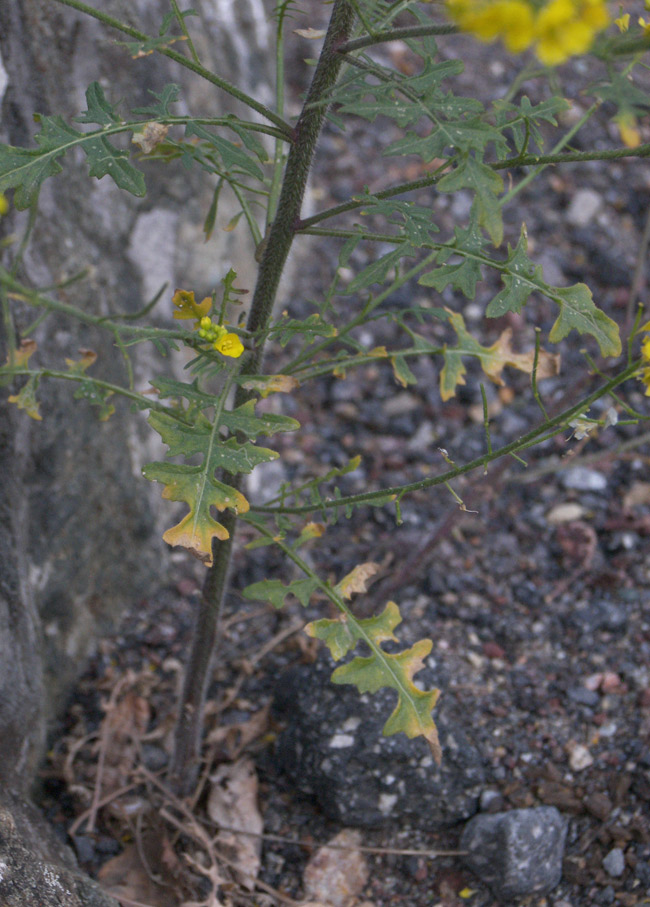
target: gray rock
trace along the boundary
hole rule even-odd
[[[562,861],[567,830],[567,820],[553,807],[540,807],[533,809],[521,809],[491,815],[481,814],[470,820],[463,831],[459,847],[468,852],[464,859],[469,868],[486,884],[490,887],[498,899],[504,901],[534,893],[550,892],[559,882],[562,870]]]
[[[31,804],[4,790],[0,803],[0,904],[4,907],[91,907],[119,907],[118,902],[103,892],[98,885],[76,870],[71,852],[56,839],[52,831]]]
[[[602,863],[603,867],[612,878],[618,878],[623,874],[625,867],[625,858],[622,849],[618,848],[614,848],[603,858]]]
[[[592,189],[586,188],[577,191],[572,199],[566,214],[568,222],[573,225],[579,227],[584,227],[591,223],[593,219],[600,209],[603,202],[602,196]]]
[[[596,492],[605,490],[607,486],[607,478],[601,473],[597,471],[586,467],[578,466],[560,471],[560,480],[565,488],[580,491],[592,491]]]
[[[416,827],[429,829],[457,822],[475,814],[484,780],[482,759],[462,730],[437,711],[436,717],[443,753],[443,764],[438,768],[423,740],[409,740],[403,733],[385,738],[381,731],[395,704],[395,692],[388,690],[361,696],[353,687],[333,685],[329,680],[334,666],[326,654],[313,665],[292,669],[283,676],[276,692],[275,709],[288,723],[279,740],[275,764],[291,778],[291,782],[304,794],[315,797],[326,816],[346,826],[379,827],[404,819]]]

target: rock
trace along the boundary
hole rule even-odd
[[[590,224],[592,220],[602,206],[602,198],[600,194],[593,190],[588,188],[578,190],[573,197],[566,214],[567,221],[574,226],[579,227],[584,227]]]
[[[318,849],[309,860],[305,869],[303,879],[305,895],[315,901],[327,902],[332,907],[345,907],[361,893],[368,879],[369,872],[367,862],[358,847],[362,839],[358,832],[345,828],[328,843],[335,847],[324,846]]]
[[[560,471],[559,475],[561,483],[565,488],[580,491],[603,491],[607,486],[607,478],[601,473],[597,471],[586,467],[577,466]]]
[[[506,902],[529,894],[550,892],[559,882],[562,871],[562,861],[567,830],[567,820],[553,807],[539,807],[532,809],[519,809],[491,815],[482,813],[469,821],[462,834],[459,849],[469,851],[463,859],[470,869],[491,888],[497,898]]]
[[[438,712],[436,716],[443,753],[442,766],[436,765],[424,740],[410,740],[403,734],[384,737],[381,731],[395,704],[395,692],[386,689],[372,695],[361,695],[352,687],[331,685],[332,661],[324,652],[314,665],[291,669],[282,677],[277,689],[274,707],[277,715],[289,723],[280,737],[274,762],[300,791],[315,798],[328,817],[346,826],[380,827],[406,818],[411,826],[429,829],[458,822],[475,814],[484,780],[482,759],[462,730]]]
[[[618,848],[614,848],[603,858],[602,863],[603,867],[611,878],[619,878],[623,873],[625,869],[625,857],[622,849]]]
[[[71,853],[55,839],[52,831],[32,806],[17,797],[12,797],[5,792],[0,807],[0,902],[3,907],[90,907],[119,907],[118,902],[103,892],[100,887],[86,876],[76,871]]]

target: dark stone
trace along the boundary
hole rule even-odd
[[[425,742],[420,739],[409,740],[404,734],[383,737],[382,729],[395,705],[395,692],[387,689],[371,695],[360,695],[352,686],[336,686],[328,682],[334,665],[326,654],[313,665],[291,669],[281,678],[276,693],[275,710],[288,724],[278,740],[277,764],[300,792],[315,798],[328,817],[346,826],[376,827],[407,819],[412,826],[429,829],[452,824],[473,815],[477,810],[479,797],[484,781],[483,765],[479,754],[459,727],[445,718],[443,710],[435,714],[443,753],[442,766],[436,765]]]
[[[562,862],[567,831],[567,820],[553,807],[540,807],[533,809],[520,809],[491,815],[481,814],[468,821],[461,837],[459,849],[469,851],[463,858],[468,867],[490,888],[498,899],[509,903],[513,898],[533,894],[549,892],[559,883],[562,871]]]

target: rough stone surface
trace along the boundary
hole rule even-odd
[[[42,421],[33,421],[6,401],[22,381],[0,394],[0,904],[4,907],[107,907],[117,902],[106,898],[60,854],[43,845],[48,832],[26,818],[30,808],[24,799],[43,751],[47,726],[61,709],[98,636],[114,627],[124,610],[157,582],[163,521],[160,487],[142,480],[140,467],[152,457],[146,447],[153,433],[119,400],[112,419],[101,423],[87,401],[75,400],[69,382],[44,381],[39,388]],[[109,179],[90,180],[82,154],[62,159],[63,172],[42,186],[35,226],[16,277],[31,286],[54,286],[83,271],[86,276],[52,295],[95,316],[138,312],[167,281],[208,294],[232,264],[240,273],[240,285],[251,285],[253,252],[244,223],[225,240],[221,227],[235,214],[225,191],[212,241],[196,252],[183,246],[188,227],[203,224],[215,185],[206,173],[144,164],[148,193],[144,202],[119,190]],[[119,36],[91,18],[46,0],[2,4],[0,39],[0,140],[17,146],[34,147],[35,114],[60,114],[67,123],[86,109],[85,90],[92,81],[99,80],[111,102],[142,108],[169,82],[180,83],[183,100],[177,111],[202,115],[236,111],[226,96],[157,55],[136,61],[114,40]],[[261,98],[269,89],[267,44],[270,28],[263,0],[214,0],[200,37],[203,62]],[[129,375],[111,334],[69,318],[51,315],[30,334],[39,346],[31,364],[58,368],[84,348],[98,353],[92,375],[124,385]],[[157,35],[164,10],[149,0],[104,0],[101,11]],[[19,238],[28,224],[28,213],[12,210],[0,222],[0,260],[8,267]],[[147,389],[150,377],[168,370],[168,363],[141,347],[133,364],[136,390]],[[18,332],[34,321],[35,311],[26,305],[15,313]],[[160,307],[159,323],[171,324],[170,298],[173,283]],[[6,319],[0,319],[0,362],[6,360]]]
[[[434,828],[468,818],[476,812],[484,776],[481,758],[462,730],[446,720],[443,711],[436,716],[444,758],[439,768],[423,740],[410,740],[403,734],[384,737],[381,731],[395,704],[395,693],[386,689],[372,695],[360,695],[353,687],[332,685],[329,680],[333,667],[328,655],[324,655],[313,665],[291,669],[281,679],[276,692],[275,709],[288,723],[279,740],[275,761],[304,795],[315,796],[326,816],[346,826],[378,827],[406,818],[416,828]]]
[[[460,840],[459,849],[469,851],[463,860],[481,880],[488,885],[501,901],[532,894],[549,892],[559,883],[562,871],[562,861],[567,831],[567,821],[555,807],[540,807],[532,809],[520,809],[489,815],[483,814],[476,816],[467,823]]]
[[[118,902],[106,894],[85,875],[76,871],[72,853],[56,840],[50,828],[30,803],[4,790],[0,802],[0,902],[3,907],[90,907],[118,907]]]

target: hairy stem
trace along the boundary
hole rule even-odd
[[[283,270],[300,220],[300,211],[314,152],[327,107],[326,100],[335,83],[344,59],[338,52],[339,47],[350,35],[355,16],[353,7],[349,0],[335,0],[322,52],[301,114],[295,128],[277,208],[260,266],[248,321],[248,331],[262,335],[269,323]],[[218,641],[220,617],[228,585],[229,570],[237,519],[230,514],[224,524],[230,533],[227,542],[213,542],[213,565],[207,574],[197,614],[193,641],[186,672],[175,739],[175,749],[171,771],[171,781],[176,791],[185,795],[190,792],[197,776],[199,750],[203,727],[203,706],[209,681],[211,661]],[[259,374],[262,364],[264,343],[260,342],[244,363],[242,373],[252,375]],[[249,394],[240,387],[235,395],[235,407],[244,401]],[[238,477],[229,477],[230,485],[238,487]]]

